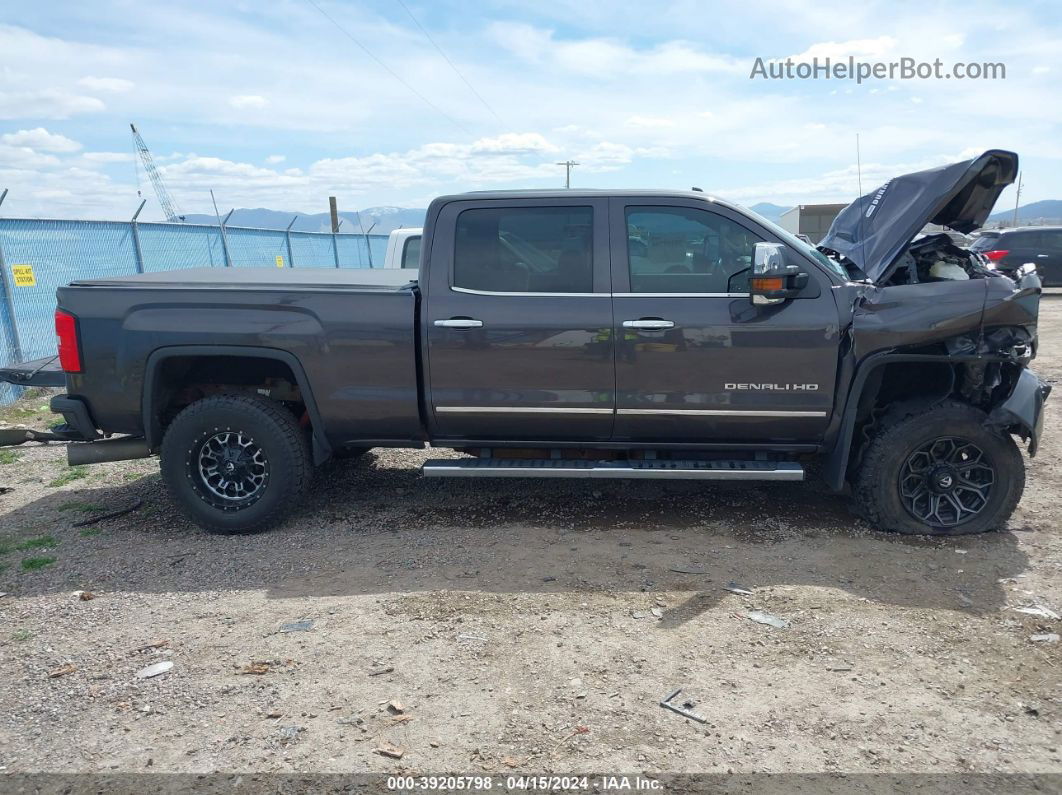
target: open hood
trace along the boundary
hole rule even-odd
[[[983,225],[1003,189],[1015,181],[1018,167],[1018,155],[1002,150],[990,150],[974,159],[896,177],[843,209],[818,247],[831,250],[855,262],[874,283],[887,278],[897,260],[913,239],[927,223],[942,225],[967,234]]]

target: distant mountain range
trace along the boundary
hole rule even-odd
[[[1040,219],[1062,219],[1062,200],[1042,200],[1018,207],[1018,216],[1019,222],[1026,221],[1034,221]],[[1012,222],[1014,217],[1013,208],[998,211],[989,217],[989,221],[995,221]]]
[[[791,208],[786,206],[782,206],[766,202],[762,202],[749,207],[752,211],[777,224],[782,214]]]
[[[339,212],[341,233],[357,233],[388,234],[395,229],[406,227],[420,227],[424,223],[425,209],[410,209],[394,207],[373,207],[353,212]],[[226,226],[268,229],[286,229],[293,219],[292,231],[328,232],[331,228],[329,213],[303,214],[259,208],[251,209],[240,208],[234,211]],[[217,217],[205,214],[185,214],[185,223],[217,225]]]

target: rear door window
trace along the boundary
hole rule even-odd
[[[1058,252],[1062,251],[1062,230],[1046,230],[1041,233],[1042,237],[1041,247],[1054,252]]]
[[[1042,245],[1042,233],[1039,231],[1033,231],[1017,231],[1003,236],[1002,243],[1005,243],[1004,247],[1015,248],[1036,248]]]
[[[593,293],[593,208],[580,206],[485,209],[472,209],[461,212],[457,220],[452,286],[459,289],[507,293]]]

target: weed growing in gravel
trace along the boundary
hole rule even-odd
[[[26,641],[32,639],[34,635],[31,631],[24,629],[20,629],[15,631],[12,635],[12,639],[16,641]]]
[[[26,540],[17,544],[14,548],[21,551],[26,551],[34,549],[46,548],[55,546],[59,543],[53,536],[48,535]]]
[[[0,465],[13,464],[21,459],[21,454],[12,450],[0,450]]]
[[[57,511],[73,511],[81,513],[93,513],[105,510],[104,506],[94,503],[80,502],[75,501],[62,504],[57,507]]]
[[[24,558],[21,563],[21,567],[23,571],[33,571],[41,569],[56,562],[57,559],[53,557],[32,557],[28,558]]]
[[[88,469],[84,466],[71,466],[62,474],[57,478],[48,484],[49,487],[60,487],[68,484],[76,480],[84,478],[88,475]]]
[[[81,530],[79,534],[82,537],[91,537],[99,535],[102,533],[102,530],[95,528],[87,528]]]
[[[123,481],[128,482],[139,479],[143,477],[142,473],[131,472],[127,472],[122,475]]]

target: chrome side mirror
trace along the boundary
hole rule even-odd
[[[757,242],[754,246],[752,273],[750,280],[750,298],[752,305],[763,306],[780,304],[797,294],[808,282],[808,274],[800,269],[799,265],[788,263],[787,258],[788,250],[784,244]]]

